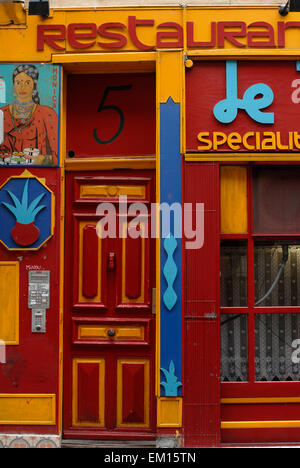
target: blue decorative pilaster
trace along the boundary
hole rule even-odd
[[[163,295],[163,300],[164,304],[170,312],[176,304],[178,297],[173,287],[178,273],[178,269],[175,262],[173,258],[174,253],[178,245],[176,239],[170,234],[163,242],[164,248],[166,252],[168,257],[163,268],[163,273],[166,280],[168,286]]]
[[[161,290],[160,295],[161,325],[161,348],[160,352],[161,362],[161,396],[168,396],[172,397],[181,395],[182,379],[182,295],[181,287],[182,277],[182,246],[181,235],[179,235],[178,222],[181,223],[182,218],[178,220],[178,213],[176,218],[172,208],[174,204],[181,209],[181,165],[180,140],[181,128],[180,124],[181,116],[181,108],[180,103],[175,103],[170,96],[167,102],[160,105],[160,203],[169,205],[171,216],[169,232],[167,233],[162,231],[163,217],[166,213],[161,209],[161,249],[160,253],[161,263]]]

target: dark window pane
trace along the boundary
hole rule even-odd
[[[300,306],[300,245],[280,245],[280,240],[275,244],[269,244],[258,242],[255,245],[255,255],[254,259],[255,277],[255,306]]]
[[[221,314],[221,379],[225,382],[229,382],[248,381],[248,330],[247,315]]]
[[[235,242],[235,243],[224,241],[221,244],[221,306],[226,307],[238,307],[247,306],[247,247],[245,242]]]
[[[257,314],[255,317],[255,372],[257,381],[300,381],[300,364],[298,363],[299,353],[296,356],[292,354],[300,347],[294,342],[300,338],[300,314]]]
[[[300,167],[293,166],[282,168],[284,167],[276,167],[264,168],[258,167],[253,169],[253,229],[254,233],[272,233],[276,234],[287,233],[300,233]]]

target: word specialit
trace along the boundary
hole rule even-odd
[[[300,150],[300,132],[289,132],[283,135],[280,131],[274,132],[269,131],[263,132],[258,132],[250,131],[243,134],[236,132],[234,132],[227,134],[223,132],[200,132],[197,137],[199,143],[198,150],[203,152],[208,151],[232,150],[235,151],[273,151],[271,150],[291,151]]]
[[[141,19],[134,16],[128,16],[127,24],[119,22],[110,22],[101,24],[91,23],[72,23],[67,25],[61,24],[37,25],[37,51],[43,51],[46,43],[50,48],[57,50],[65,50],[67,46],[81,50],[96,47],[107,49],[122,49],[130,42],[139,50],[147,51],[159,48],[184,48],[184,36],[186,36],[187,49],[204,48],[223,48],[228,47],[247,48],[284,48],[286,43],[286,35],[288,29],[300,28],[300,21],[278,21],[275,26],[263,21],[257,21],[248,24],[242,21],[223,21],[210,23],[210,37],[201,38],[201,25],[196,25],[194,21],[186,21],[185,27],[175,22],[164,22],[157,25],[154,19]],[[150,44],[149,35],[150,30],[155,32],[155,40]]]

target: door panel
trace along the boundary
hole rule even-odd
[[[149,360],[123,359],[119,359],[117,365],[117,423],[118,427],[149,427],[150,422],[149,413],[150,402],[149,399],[150,395],[149,364]]]
[[[88,426],[92,425],[95,426],[104,427],[105,423],[104,419],[105,397],[105,361],[102,359],[73,359],[73,415],[73,425]]]
[[[132,238],[139,230],[144,234],[147,228],[148,220],[137,225],[132,225],[132,220],[128,223],[124,223],[124,229],[127,229],[128,234],[128,238],[123,238],[120,244],[121,249],[120,256],[122,263],[121,267],[119,271],[120,275],[118,282],[118,306],[125,308],[131,307],[139,308],[143,307],[150,311],[149,276],[149,265],[150,240],[145,238]]]
[[[65,322],[64,409],[64,434],[68,437],[95,438],[153,437],[155,425],[155,317],[152,313],[152,290],[155,286],[155,239],[150,238],[150,220],[146,214],[137,220],[137,215],[129,212],[134,203],[143,202],[148,209],[155,196],[155,175],[151,170],[140,173],[122,173],[113,177],[106,177],[99,173],[67,174],[66,208]],[[103,206],[99,208],[101,202],[112,204],[116,214],[116,237],[99,238],[99,220],[103,219],[106,213]],[[128,217],[126,219],[119,201],[119,194],[127,196]]]
[[[112,341],[108,332],[113,329],[114,333],[114,344],[136,346],[150,346],[150,333],[151,319],[121,319],[100,320],[96,318],[90,318],[86,319],[80,318],[73,318],[73,344],[111,345]]]
[[[78,283],[79,283],[78,294],[78,303],[89,302],[94,302],[101,303],[102,294],[102,273],[101,269],[102,265],[101,239],[97,236],[96,227],[96,222],[93,223],[85,221],[81,221],[79,224],[79,246],[78,244],[79,254]]]
[[[75,215],[73,220],[75,239],[73,255],[74,261],[74,266],[73,270],[74,278],[74,296],[73,300],[74,307],[82,307],[94,304],[98,308],[106,308],[106,286],[105,282],[106,278],[105,273],[104,257],[105,253],[105,240],[98,237],[96,230],[97,221],[92,219],[87,219],[81,215]]]

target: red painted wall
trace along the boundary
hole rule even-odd
[[[46,185],[55,195],[55,227],[53,237],[39,250],[35,252],[17,251],[9,251],[0,243],[0,261],[19,261],[20,269],[20,344],[16,346],[7,346],[6,353],[6,364],[0,364],[0,393],[15,394],[19,393],[28,394],[56,394],[58,403],[59,366],[59,307],[60,265],[59,261],[60,235],[60,169],[36,168],[28,167],[30,173],[45,180]],[[31,333],[31,311],[28,307],[28,278],[30,269],[50,270],[50,307],[47,311],[46,334]],[[0,432],[9,433],[21,432],[53,434],[58,432],[58,426],[0,426]],[[24,172],[25,168],[2,168],[0,174],[0,186],[2,186],[9,177],[20,175]],[[58,407],[56,418],[58,421]]]
[[[74,152],[74,157],[119,156],[131,156],[154,155],[156,150],[155,146],[156,124],[155,99],[155,74],[121,74],[116,75],[69,75],[68,80],[67,126],[67,155],[70,151]],[[82,120],[82,109],[85,109],[85,118]]]
[[[184,379],[183,422],[185,443],[185,447],[213,446],[219,444],[220,422],[219,342],[219,328],[218,305],[219,301],[218,282],[219,247],[218,242],[219,209],[218,184],[218,165],[214,163],[187,163],[184,167],[184,203],[204,203],[204,244],[202,248],[197,250],[185,250],[185,267],[183,283],[185,301],[184,306]]]

